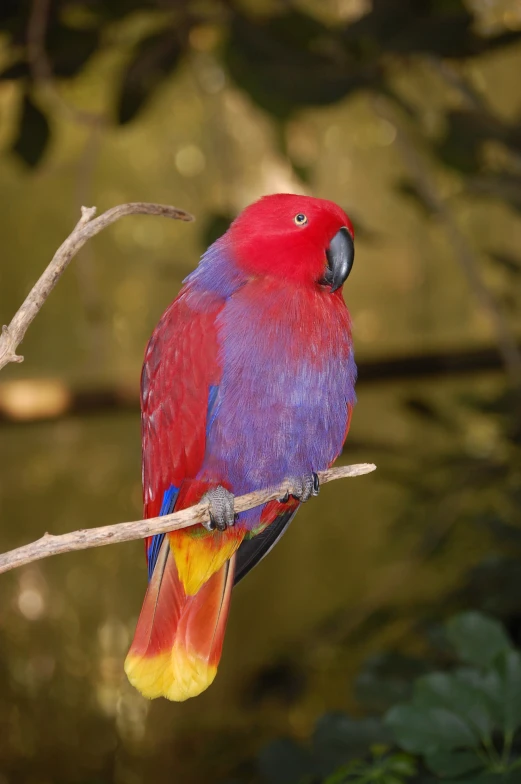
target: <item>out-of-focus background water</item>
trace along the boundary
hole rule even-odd
[[[244,206],[267,192],[297,192],[336,200],[351,215],[357,233],[355,266],[345,288],[361,373],[351,430],[342,461],[377,463],[376,474],[330,485],[301,510],[293,526],[271,555],[235,590],[219,675],[207,693],[185,704],[146,701],[127,684],[122,667],[147,583],[142,542],[60,556],[0,576],[0,784],[257,781],[256,755],[266,742],[282,736],[305,740],[322,713],[340,709],[358,717],[389,703],[373,672],[390,658],[420,662],[439,623],[460,608],[481,608],[503,619],[515,640],[521,624],[519,352],[521,282],[521,6],[517,0],[287,0],[147,0],[3,0],[0,9],[0,322],[5,324],[77,220],[82,203],[101,211],[120,203],[141,200],[175,204],[197,216],[193,224],[136,216],[123,219],[91,241],[70,266],[31,327],[20,350],[26,361],[0,373],[0,550],[5,551],[41,536],[141,517],[138,385],[144,346],[155,324],[206,247]]]

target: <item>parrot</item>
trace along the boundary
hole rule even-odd
[[[219,665],[233,587],[269,552],[287,530],[300,505],[319,492],[318,472],[331,466],[344,447],[355,399],[356,374],[349,313],[341,293],[354,261],[354,228],[347,214],[333,201],[301,195],[281,193],[268,195],[247,206],[202,256],[198,266],[185,280],[178,296],[163,314],[147,345],[141,377],[142,478],[145,519],[168,514],[204,501],[209,504],[209,521],[145,539],[148,585],[134,637],[124,665],[129,682],[145,697],[183,701],[200,694],[213,682]],[[286,479],[292,482],[292,493],[236,515],[233,497],[282,484]]]

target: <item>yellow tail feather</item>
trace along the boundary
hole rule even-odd
[[[171,651],[151,656],[141,656],[129,652],[125,662],[125,671],[130,682],[145,698],[152,699],[163,696],[172,701],[184,701],[201,693],[213,682],[217,672],[217,666],[211,665],[203,658],[199,657],[195,652],[191,654],[176,643]]]
[[[193,536],[186,531],[172,532],[169,537],[172,552],[174,556],[178,574],[187,596],[194,596],[209,579],[215,573],[231,558],[243,540],[245,532],[232,527],[223,532],[216,531],[202,536]]]

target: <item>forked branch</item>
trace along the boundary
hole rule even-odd
[[[150,203],[137,202],[118,205],[95,218],[96,207],[82,207],[82,216],[72,232],[56,252],[52,260],[32,289],[8,326],[4,326],[0,335],[0,370],[10,362],[23,362],[23,357],[16,354],[16,350],[22,341],[29,326],[41,308],[71,260],[89,239],[120,218],[132,214],[142,214],[162,216],[185,221],[193,221],[193,216],[186,212],[173,206]]]

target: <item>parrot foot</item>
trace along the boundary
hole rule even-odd
[[[290,494],[296,499],[302,503],[308,501],[310,497],[318,495],[320,487],[319,478],[315,471],[310,474],[300,477],[293,481],[294,487],[294,492]],[[284,503],[289,500],[290,493],[288,491],[285,496],[279,500]]]
[[[215,530],[224,531],[229,527],[233,526],[237,517],[234,510],[234,495],[222,486],[219,486],[210,490],[201,498],[201,502],[208,501],[210,508],[210,520],[201,524],[210,532]]]

